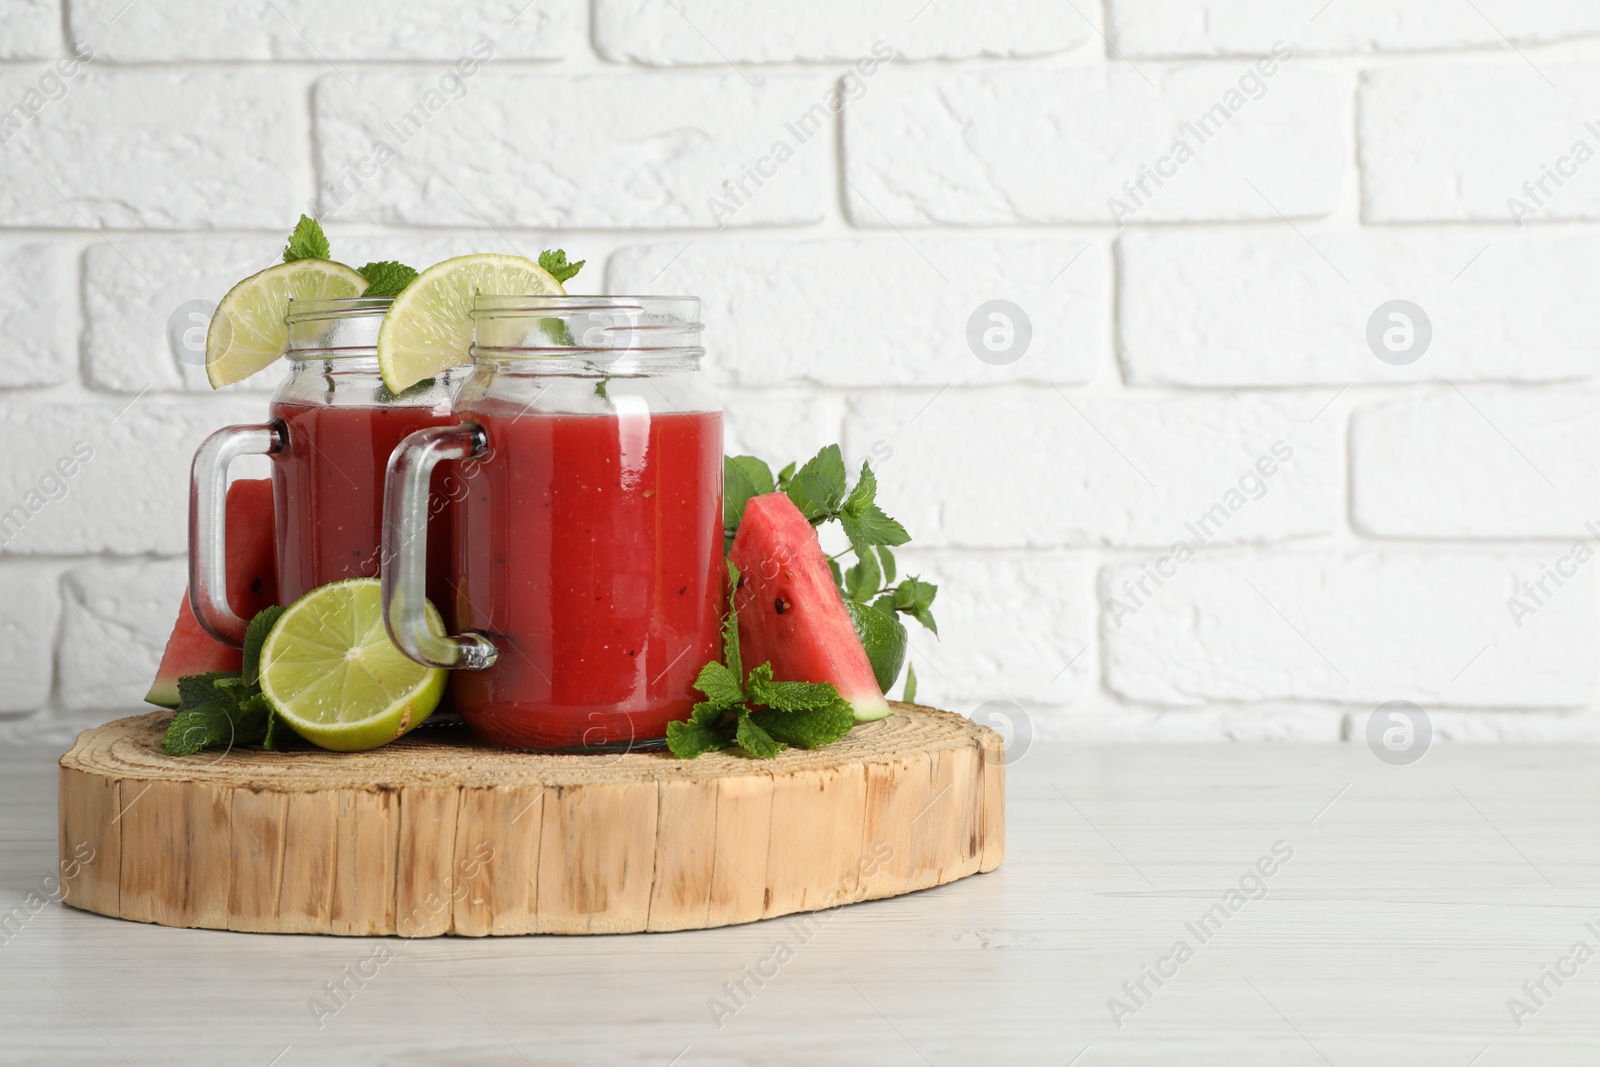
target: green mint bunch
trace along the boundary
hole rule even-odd
[[[730,547],[750,498],[782,490],[816,528],[837,521],[851,547],[828,558],[828,564],[867,651],[881,689],[886,693],[899,675],[904,660],[906,636],[900,616],[910,616],[937,636],[937,624],[931,610],[938,587],[913,575],[899,580],[892,548],[910,542],[909,532],[876,504],[878,481],[868,462],[863,464],[857,481],[851,486],[839,445],[828,445],[803,465],[791,463],[774,475],[764,460],[746,455],[727,457],[724,464],[724,548]],[[906,701],[915,699],[915,677],[908,667]],[[846,569],[839,560],[849,552],[855,561]]]
[[[163,751],[172,756],[190,755],[210,747],[258,744],[267,749],[282,749],[292,734],[284,727],[259,687],[260,653],[268,634],[285,609],[274,605],[258,612],[247,628],[241,672],[212,672],[181,677],[178,681],[180,705],[163,739]]]
[[[770,661],[744,674],[739,646],[737,614],[733,611],[730,591],[730,609],[723,627],[724,661],[710,661],[702,669],[694,685],[707,699],[694,706],[690,719],[667,724],[668,749],[680,759],[693,759],[704,753],[736,746],[757,759],[772,759],[787,746],[811,749],[825,746],[845,736],[854,725],[854,712],[831,683],[774,682]],[[729,562],[730,587],[737,590],[739,570]]]

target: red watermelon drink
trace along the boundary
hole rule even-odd
[[[341,579],[379,575],[384,477],[390,453],[414,430],[456,422],[445,396],[437,404],[418,405],[338,406],[278,401],[270,412],[283,428],[284,446],[274,457],[272,472],[277,527],[288,534],[279,541],[278,571],[282,603],[287,604],[314,588]],[[449,523],[446,508],[450,492],[460,492],[456,478],[447,472],[439,480],[444,494],[435,498],[429,525],[428,596],[440,607],[449,603]]]
[[[531,748],[560,748],[661,738],[668,721],[686,717],[697,697],[691,686],[702,665],[717,656],[723,588],[721,556],[721,414],[714,412],[621,411],[612,415],[559,413],[521,415],[488,404],[461,412],[486,431],[494,452],[466,478],[457,523],[462,594],[456,604],[458,623],[494,635],[503,652],[493,669],[456,675],[457,703],[479,734],[499,744]]]
[[[226,427],[208,438],[196,454],[191,502],[191,601],[200,624],[219,641],[241,646],[246,625],[220,596],[225,531],[220,504],[230,461],[240,455],[263,454],[270,456],[277,537],[278,602],[287,606],[309,590],[332,581],[379,574],[385,470],[392,447],[419,428],[454,422],[450,403],[465,371],[446,372],[397,396],[384,387],[375,350],[378,327],[391,302],[387,297],[291,301],[287,317],[289,374],[273,396],[268,424]],[[435,562],[428,577],[428,592],[441,607],[448,604],[448,517],[440,514],[433,517]],[[448,510],[448,492],[430,502],[435,513]],[[440,477],[441,490],[447,490],[454,476],[447,472]]]
[[[704,663],[717,658],[725,593],[722,542],[722,417],[715,396],[699,371],[698,301],[691,298],[567,297],[478,298],[474,369],[455,404],[460,426],[425,430],[406,440],[391,461],[386,538],[395,533],[400,547],[385,554],[385,615],[397,646],[421,663],[463,668],[451,681],[456,707],[479,737],[496,745],[543,750],[612,751],[657,747],[669,721],[685,718],[698,698],[692,685]],[[461,458],[463,493],[454,506],[454,618],[469,632],[453,638],[432,634],[414,613],[413,587],[425,556],[398,534],[411,523],[433,462]]]

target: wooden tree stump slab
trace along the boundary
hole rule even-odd
[[[997,867],[1004,851],[1004,770],[1000,735],[958,715],[903,703],[890,718],[857,727],[846,739],[816,752],[789,750],[766,762],[718,752],[684,762],[659,752],[587,757],[531,754],[478,746],[461,725],[428,726],[371,753],[236,751],[170,758],[159,747],[171,713],[155,712],[84,731],[60,762],[60,835],[66,903],[105,915],[172,926],[274,932],[402,936],[614,933],[715,927],[909,893]]]

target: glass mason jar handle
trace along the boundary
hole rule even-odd
[[[385,479],[383,535],[381,558],[382,608],[386,628],[392,642],[408,657],[427,666],[443,668],[482,669],[493,665],[498,651],[490,639],[473,631],[458,635],[439,635],[429,625],[425,609],[430,477],[436,466],[443,461],[481,458],[489,453],[486,431],[471,422],[452,426],[438,426],[416,431],[405,438],[390,456]]]
[[[217,640],[233,647],[243,647],[248,621],[236,615],[227,599],[226,548],[226,505],[227,473],[232,460],[241,455],[281,453],[287,441],[282,423],[228,426],[210,435],[197,450],[192,464],[189,521],[189,598],[191,610],[203,628]]]

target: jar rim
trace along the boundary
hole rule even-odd
[[[475,297],[472,316],[475,320],[480,318],[525,315],[547,316],[567,312],[617,311],[669,317],[677,320],[684,327],[698,329],[701,300],[695,296],[641,295],[581,295],[571,294],[549,295],[494,295],[480,294]]]
[[[472,354],[498,360],[527,359],[609,362],[621,359],[669,360],[704,355],[701,343],[700,298],[692,296],[616,295],[477,296],[471,313],[474,329]]]
[[[285,316],[285,323],[291,326],[296,324],[349,318],[380,317],[385,314],[394,301],[391,297],[364,297],[303,300],[291,298]]]

